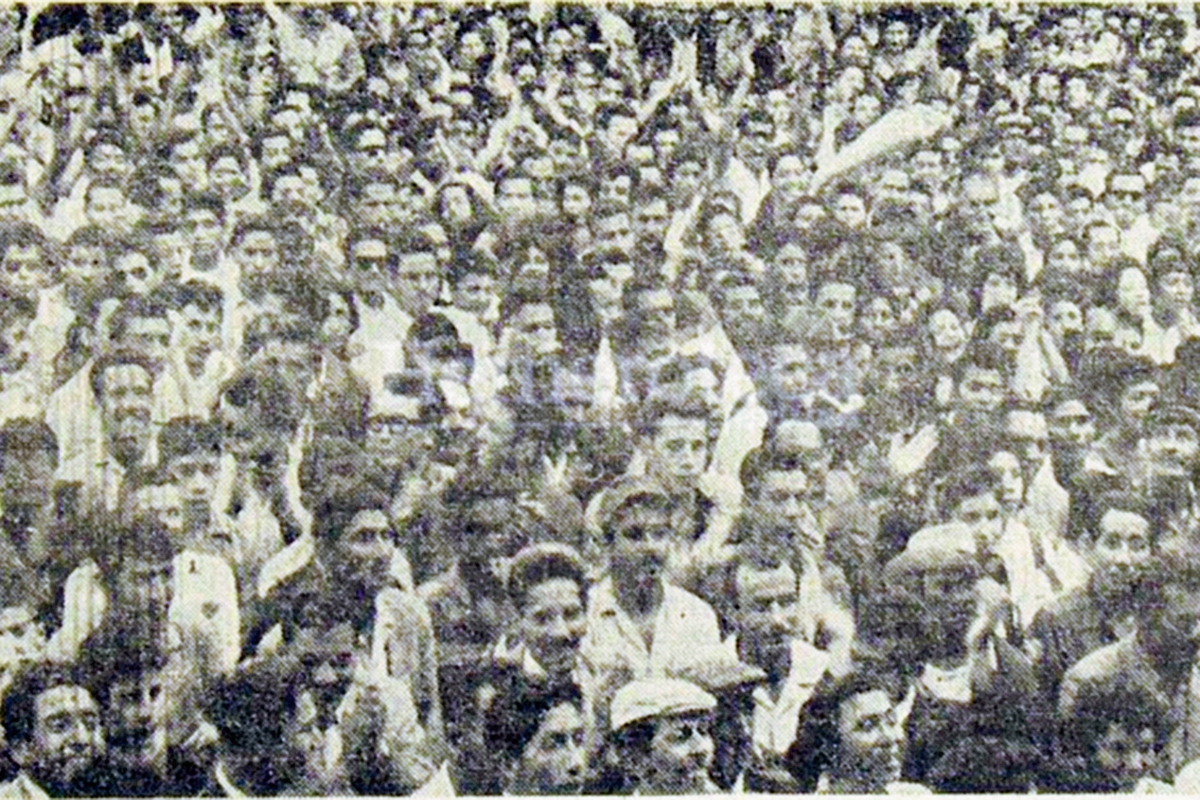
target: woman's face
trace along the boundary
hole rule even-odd
[[[1127,268],[1121,272],[1118,284],[1118,301],[1123,311],[1130,315],[1140,319],[1149,311],[1151,299],[1149,289],[1145,275],[1139,268]]]

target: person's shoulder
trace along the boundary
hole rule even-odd
[[[682,618],[689,618],[693,617],[702,618],[712,615],[715,619],[715,611],[709,602],[687,590],[671,584],[666,584],[664,591],[664,600],[672,608],[678,611]]]
[[[416,596],[426,603],[431,605],[458,593],[460,587],[456,568],[451,568],[431,578],[418,586],[416,592]]]
[[[1066,671],[1063,684],[1080,685],[1097,683],[1113,679],[1119,673],[1127,652],[1132,646],[1131,640],[1127,637],[1093,651],[1082,658]]]

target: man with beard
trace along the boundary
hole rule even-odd
[[[1042,690],[1051,701],[1056,697],[1059,683],[1068,669],[1089,653],[1113,643],[1136,628],[1134,592],[1150,560],[1156,532],[1143,500],[1125,493],[1110,493],[1101,496],[1096,502],[1076,507],[1076,514],[1083,518],[1078,543],[1092,570],[1088,583],[1059,597],[1037,615],[1030,632],[1040,646],[1039,675]]]
[[[716,699],[691,682],[670,678],[642,678],[628,683],[618,691],[612,702],[612,741],[619,756],[626,789],[631,789],[635,795],[673,795],[714,794],[720,791],[708,776],[715,750],[711,731]]]
[[[1047,420],[1052,463],[1056,481],[1064,488],[1072,487],[1083,466],[1084,458],[1095,438],[1095,424],[1093,416],[1086,404],[1071,393],[1065,393],[1050,403],[1050,412]]]
[[[0,795],[29,798],[97,796],[110,793],[103,780],[103,763],[105,748],[100,709],[85,681],[69,667],[36,663],[20,674],[7,691],[1,707],[6,742],[21,771],[14,780],[0,787]]]
[[[1080,698],[1092,688],[1108,688],[1125,685],[1145,687],[1170,705],[1169,717],[1178,721],[1167,742],[1154,777],[1170,781],[1186,765],[1200,756],[1200,722],[1192,698],[1196,691],[1195,665],[1200,637],[1200,577],[1197,566],[1200,548],[1193,535],[1184,533],[1162,540],[1134,596],[1137,619],[1137,632],[1091,653],[1068,670],[1062,681],[1057,707],[1058,721],[1064,726],[1075,717]]]

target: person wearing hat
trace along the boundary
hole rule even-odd
[[[666,567],[678,537],[670,523],[679,506],[665,490],[645,479],[623,479],[607,493],[601,512],[603,545],[607,559],[607,574],[587,592],[587,630],[580,647],[581,656],[596,670],[601,696],[596,700],[603,704],[616,688],[628,680],[661,674],[672,665],[686,659],[690,650],[698,646],[720,644],[720,628],[714,609],[699,597],[666,581]]]
[[[675,678],[658,677],[633,680],[618,691],[612,701],[610,742],[619,760],[619,773],[625,792],[637,795],[677,795],[716,794],[720,791],[709,774],[714,758],[714,744],[712,736],[713,715],[717,705],[716,698],[693,683]]]
[[[903,690],[899,676],[876,661],[858,658],[844,675],[826,677],[803,706],[799,728],[794,742],[786,754],[786,765],[802,793],[838,794],[908,794],[929,793],[922,785],[901,782],[906,743],[902,704]]]
[[[1200,712],[1194,699],[1198,690],[1196,666],[1200,647],[1200,545],[1194,532],[1173,532],[1159,541],[1158,548],[1135,592],[1137,631],[1087,655],[1065,673],[1057,700],[1057,718],[1060,732],[1078,716],[1079,705],[1086,692],[1124,686],[1144,686],[1169,705],[1169,718],[1176,721],[1152,777],[1171,782],[1184,766],[1200,757]]]
[[[894,616],[880,616],[879,642],[915,676],[915,698],[905,726],[909,744],[903,770],[904,779],[925,783],[942,758],[966,735],[995,736],[1028,753],[1037,739],[1040,720],[1033,712],[1036,686],[1031,660],[1008,640],[1016,631],[1007,589],[992,576],[997,561],[982,559],[976,530],[961,521],[921,529],[909,541],[903,551],[885,566],[878,611],[890,610]],[[968,500],[976,496],[967,485],[953,493]],[[982,772],[989,767],[983,760],[976,765]]]

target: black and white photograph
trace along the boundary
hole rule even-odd
[[[1194,4],[471,1],[455,3],[0,3],[0,798],[769,794],[1200,794],[1200,24]]]

